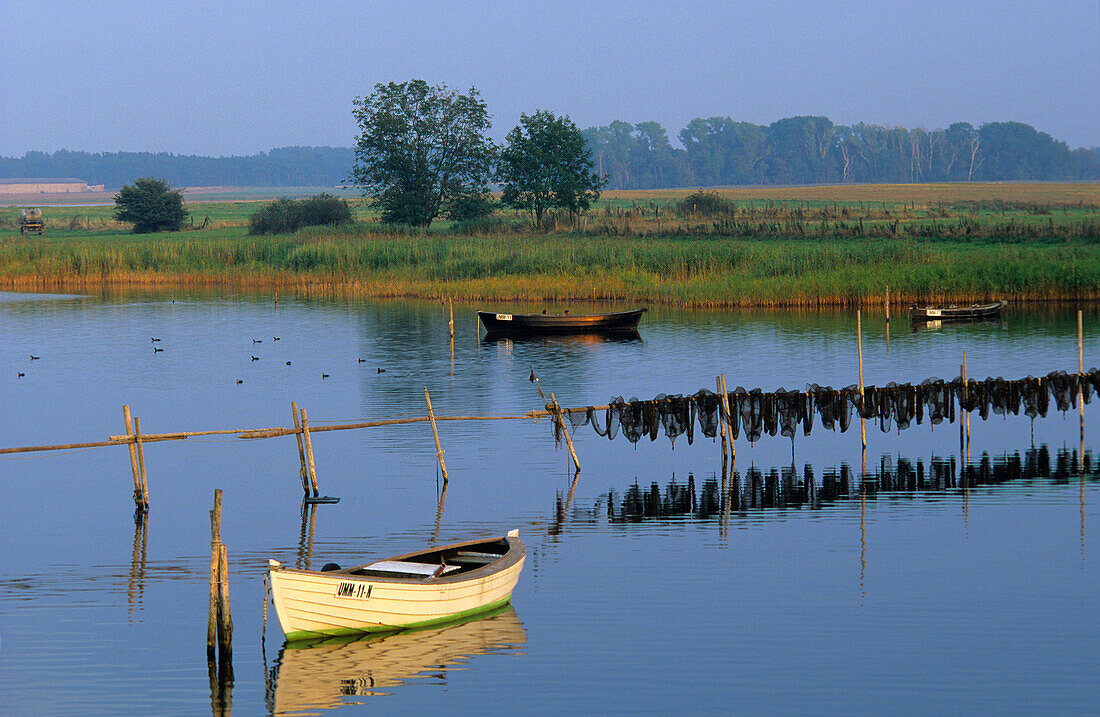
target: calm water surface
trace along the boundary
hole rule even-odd
[[[1083,463],[1077,412],[972,420],[971,463],[985,468],[962,482],[958,427],[947,423],[885,434],[868,425],[867,481],[863,482],[859,430],[738,443],[733,479],[722,475],[720,445],[712,439],[608,440],[581,426],[575,439],[583,470],[574,482],[568,455],[545,421],[445,422],[439,428],[451,479],[442,506],[431,431],[423,424],[314,435],[320,492],[341,498],[337,505],[302,506],[294,438],[250,441],[219,437],[150,444],[145,452],[152,509],[143,528],[133,525],[129,453],[119,447],[1,457],[0,714],[197,714],[212,709],[205,650],[210,510],[214,488],[224,489],[222,536],[229,549],[235,639],[232,708],[237,714],[342,712],[585,713],[700,711],[792,713],[1092,712],[1100,701],[1100,630],[1095,597],[1100,586],[1100,472],[1096,458],[1100,409],[1096,400],[1086,409]],[[611,398],[694,392],[725,373],[729,387],[802,388],[809,382],[842,386],[858,381],[854,313],[650,310],[637,341],[579,339],[483,342],[471,305],[456,306],[453,355],[443,307],[433,302],[323,301],[182,292],[80,296],[0,294],[0,447],[92,441],[123,432],[122,405],[128,404],[146,432],[287,426],[294,400],[316,424],[423,415],[425,386],[439,415],[513,415],[541,407],[530,372],[566,406],[601,404]],[[457,626],[304,650],[285,648],[273,612],[264,631],[264,574],[268,557],[292,564],[346,563],[519,527],[530,555],[509,610]],[[888,345],[882,316],[864,316],[864,375],[868,384],[956,376],[965,350],[971,376],[1015,378],[1077,368],[1075,312],[1068,308],[1009,308],[1002,322],[913,331],[895,316]],[[1100,315],[1085,312],[1085,368],[1100,363]],[[905,478],[920,465],[921,483]]]

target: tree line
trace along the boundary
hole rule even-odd
[[[315,147],[298,146],[279,148],[253,155],[218,157],[142,152],[91,153],[82,151],[61,150],[51,153],[32,151],[19,158],[0,157],[0,178],[78,178],[92,184],[104,184],[108,190],[114,191],[140,177],[156,177],[165,179],[173,186],[238,186],[277,187],[300,186],[337,186],[346,179],[354,159],[353,148]]]
[[[936,130],[881,127],[873,124],[835,125],[826,117],[790,117],[765,125],[734,121],[729,116],[693,119],[678,135],[682,148],[673,145],[665,128],[655,121],[632,124],[621,121],[581,130],[598,174],[607,176],[607,189],[639,189],[702,186],[807,184],[840,182],[893,183],[955,181],[1068,180],[1100,180],[1100,148],[1070,150],[1066,143],[1021,122],[990,122],[977,127],[961,122]],[[176,186],[337,186],[348,179],[355,161],[355,148],[288,147],[248,156],[212,157],[141,152],[93,153],[63,150],[52,153],[32,151],[19,158],[0,157],[0,178],[74,177],[115,190],[139,177],[161,177]]]
[[[608,177],[610,189],[641,189],[692,186],[816,184],[823,183],[907,183],[961,181],[1070,180],[1100,179],[1100,148],[1070,150],[1065,143],[1020,122],[990,122],[976,128],[964,121],[936,130],[892,128],[863,123],[850,126],[834,125],[827,117],[801,116],[781,119],[767,126],[735,121],[726,116],[692,120],[678,135],[683,148],[673,146],[665,129],[657,122],[628,123],[620,121],[582,131],[600,171]]]

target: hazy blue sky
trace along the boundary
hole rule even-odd
[[[27,150],[156,151],[206,155],[247,154],[285,145],[353,145],[356,129],[351,114],[353,97],[369,94],[376,83],[420,78],[461,90],[478,86],[494,118],[493,135],[500,140],[524,112],[546,109],[570,116],[581,127],[624,121],[660,120],[673,138],[692,117],[724,116],[764,124],[795,114],[825,115],[838,124],[865,122],[894,126],[938,128],[954,122],[1023,121],[1075,146],[1100,146],[1100,3],[1095,0],[931,0],[927,2],[749,0],[722,2],[378,2],[174,2],[71,2],[0,0],[0,155],[20,156]]]

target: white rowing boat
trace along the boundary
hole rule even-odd
[[[291,641],[325,636],[398,630],[428,626],[487,611],[509,602],[525,560],[525,548],[518,536],[518,529],[504,536],[461,542],[342,569],[334,565],[326,565],[327,570],[315,571],[286,567],[277,561],[269,560],[269,578],[275,610],[286,638]]]

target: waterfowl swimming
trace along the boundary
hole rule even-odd
[[[237,384],[242,384],[244,380],[238,379],[236,381]]]
[[[382,374],[380,373],[385,373],[385,369],[381,368],[377,368],[377,373]]]
[[[322,379],[328,378],[330,375],[326,373],[322,373]]]
[[[285,365],[289,366],[291,365],[291,361],[287,361],[286,360]]]
[[[280,340],[280,337],[276,336],[272,338],[274,339],[272,340],[276,341]]]
[[[25,373],[23,372],[18,372],[17,377],[24,377],[25,375]]]
[[[152,337],[150,338],[151,342],[158,342],[162,340],[160,338]]]
[[[262,343],[262,340],[252,339],[252,341],[254,344],[257,343]]]
[[[257,357],[253,355],[251,355],[251,360],[254,361],[259,360],[259,357]]]
[[[164,350],[164,349],[156,347],[153,347],[153,349],[154,353],[159,352],[163,352]]]
[[[30,360],[37,360],[41,358],[39,357],[40,356],[30,355]]]

